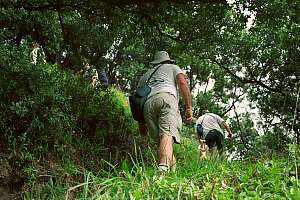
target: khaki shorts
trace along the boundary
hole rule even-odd
[[[173,136],[175,143],[180,143],[180,134],[182,125],[182,121],[181,116],[179,112],[177,99],[170,93],[158,93],[151,97],[147,100],[144,106],[144,116],[151,136],[158,141],[160,136],[165,134],[168,135]]]

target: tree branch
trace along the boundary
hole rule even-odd
[[[209,58],[205,58],[211,61],[212,63],[216,64],[223,69],[229,74],[240,82],[244,84],[254,84],[266,89],[271,92],[278,93],[285,97],[289,97],[285,92],[280,89],[273,88],[265,84],[261,81],[257,80],[252,77],[251,78],[253,79],[244,79],[238,76],[234,73],[227,67],[226,68],[223,64],[219,62],[215,59]],[[287,98],[287,101],[292,108],[295,108],[296,106],[294,103]],[[297,107],[297,111],[300,112],[300,109],[298,108]]]
[[[7,7],[12,6],[15,8],[22,8],[26,10],[38,11],[47,10],[55,10],[56,5],[60,5],[62,9],[68,7],[73,7],[81,8],[77,6],[79,5],[73,5],[65,3],[63,3],[60,1],[56,1],[50,4],[42,4],[38,5],[34,4],[31,4],[25,1],[16,1],[16,3],[12,1],[7,1],[7,3],[1,2],[0,5],[2,7]],[[157,4],[161,3],[161,0],[142,0],[144,1],[136,0],[98,0],[99,3],[104,3],[108,5],[125,7],[126,6],[132,6],[146,4]],[[165,2],[173,3],[176,4],[181,5],[185,5],[190,3],[195,4],[199,3],[218,4],[228,5],[228,4],[226,0],[188,0],[184,1],[180,0],[165,0]]]
[[[221,114],[221,116],[223,116],[228,112],[234,107],[235,107],[235,104],[241,96],[245,95],[243,94],[242,94],[238,96],[234,99],[233,97],[233,101],[231,105],[226,111]],[[234,97],[236,93],[236,88],[238,87],[235,87],[234,92]]]
[[[234,104],[233,105],[234,111],[237,122],[238,127],[240,134],[241,140],[246,150],[249,151],[249,148],[246,141],[245,140],[243,136],[243,130],[242,132],[241,127],[238,115],[236,111],[236,108]]]

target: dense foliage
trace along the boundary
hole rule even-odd
[[[156,50],[167,50],[178,65],[186,71],[191,90],[194,94],[193,105],[196,118],[206,109],[221,115],[230,123],[235,137],[233,142],[226,146],[235,160],[255,159],[259,157],[286,156],[291,154],[290,143],[300,144],[300,108],[299,103],[300,81],[300,1],[278,0],[256,1],[248,0],[236,1],[214,0],[184,1],[174,0],[164,1],[150,0],[142,1],[114,0],[110,1],[80,0],[34,0],[18,1],[0,1],[0,157],[5,154],[13,171],[11,176],[20,177],[7,182],[15,186],[17,181],[31,188],[45,172],[56,178],[47,178],[45,182],[53,191],[53,198],[63,190],[54,187],[53,179],[60,183],[60,168],[54,165],[61,162],[67,178],[66,185],[78,181],[86,180],[85,189],[89,184],[89,177],[101,170],[100,182],[104,178],[116,177],[116,168],[127,166],[122,161],[134,157],[151,165],[151,153],[142,147],[141,156],[137,156],[137,148],[149,142],[137,135],[137,124],[133,121],[125,95],[136,83],[141,74],[151,67],[148,63]],[[168,183],[152,183],[147,175],[145,179],[131,173],[142,173],[146,169],[137,167],[135,172],[126,171],[109,186],[118,184],[125,185],[129,179],[142,180],[136,184],[149,189],[144,193],[154,197],[166,194],[169,189],[178,194],[189,193],[185,190],[201,192],[208,198],[221,178],[213,175],[215,181],[212,187],[184,187],[191,181],[183,178],[187,173],[179,176],[179,186],[174,187]],[[258,192],[271,193],[278,193],[278,197],[291,198],[298,185],[281,172],[280,178],[273,177],[260,173],[258,178],[251,177],[247,190],[255,188]],[[107,89],[94,90],[79,74],[85,61],[97,68],[98,72],[105,69],[111,86]],[[119,191],[113,186],[106,193],[101,192],[102,188],[95,179],[94,191],[85,190],[85,196],[98,198],[102,195],[126,194],[124,198],[139,197],[143,195],[129,186],[123,191]],[[235,198],[233,191],[256,198],[261,194],[250,194],[233,181],[228,181],[231,189],[217,190],[220,198]],[[248,171],[258,168],[264,171],[265,164],[260,162],[254,166],[245,166],[233,163],[233,173],[242,173],[238,168]],[[274,191],[266,191],[261,180],[269,178],[276,181]],[[283,165],[283,161],[274,161],[274,173]],[[192,185],[204,181],[204,177],[198,177]],[[194,173],[205,174],[211,172],[202,169]],[[157,195],[153,187],[161,188]],[[232,164],[219,166],[227,169]],[[190,132],[193,128],[184,127]],[[237,181],[247,185],[246,181]],[[14,171],[22,171],[21,175]],[[1,171],[0,179],[3,183]],[[241,113],[243,107],[247,108]]]
[[[83,59],[86,59],[99,70],[105,68],[112,84],[125,91],[134,86],[140,74],[150,67],[147,63],[151,60],[153,53],[159,49],[167,50],[180,66],[186,69],[190,80],[190,86],[197,94],[197,86],[207,84],[210,78],[216,80],[211,94],[204,93],[201,97],[209,95],[204,105],[213,105],[208,109],[215,110],[220,114],[232,117],[229,111],[233,112],[239,102],[249,101],[251,107],[259,109],[259,117],[257,125],[260,129],[260,133],[267,134],[278,130],[278,138],[281,138],[280,145],[290,139],[299,143],[300,139],[299,132],[299,108],[297,98],[299,91],[299,11],[299,1],[271,1],[267,3],[252,1],[237,1],[229,4],[225,1],[188,1],[184,3],[175,0],[166,2],[152,1],[40,1],[10,1],[2,3],[1,16],[1,39],[5,45],[19,46],[23,42],[38,42],[43,49],[47,62],[57,64],[62,69],[69,69],[76,73],[81,67]],[[198,113],[207,108],[198,103],[194,113]],[[242,117],[238,112],[236,117],[231,119],[237,123]],[[249,23],[249,18],[254,18],[253,23]],[[240,123],[240,129],[245,128]]]
[[[1,60],[1,65],[10,67],[1,68],[1,88],[2,92],[1,99],[1,138],[2,142],[7,144],[12,162],[20,166],[25,162],[30,162],[32,152],[35,157],[53,156],[57,157],[70,156],[77,147],[72,145],[77,145],[87,137],[91,143],[91,149],[93,144],[99,146],[104,149],[107,148],[106,156],[115,151],[114,146],[119,146],[120,141],[125,143],[119,148],[130,147],[132,142],[130,139],[133,135],[137,125],[132,118],[127,100],[123,93],[114,88],[95,91],[93,87],[80,76],[72,74],[68,71],[62,71],[58,69],[56,65],[46,64],[32,65],[28,56],[28,49],[26,44],[21,44],[19,48],[13,47],[1,46],[2,55],[7,59]]]

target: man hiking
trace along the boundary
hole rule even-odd
[[[232,138],[232,132],[230,128],[226,122],[218,115],[213,113],[207,112],[206,113],[199,117],[196,123],[196,133],[198,134],[199,140],[199,145],[198,149],[200,150],[200,157],[205,157],[206,145],[208,146],[208,150],[211,155],[212,156],[216,156],[222,153],[223,151],[225,134],[224,136],[223,128],[225,128],[228,133],[228,138]]]
[[[182,96],[185,104],[185,119],[187,123],[191,122],[193,117],[192,114],[192,100],[191,95],[184,72],[176,65],[174,64],[174,60],[170,60],[169,54],[165,51],[158,51],[155,55],[154,60],[149,63],[154,65],[154,67],[146,72],[141,78],[138,84],[138,87],[146,82],[150,76],[152,74],[148,84],[151,88],[151,91],[144,105],[143,111],[146,124],[140,124],[140,129],[145,133],[147,127],[151,136],[159,142],[158,153],[159,159],[158,163],[159,165],[160,177],[162,177],[169,171],[170,167],[174,168],[176,165],[176,161],[173,152],[173,143],[180,144],[180,133],[182,125],[182,121],[179,109],[179,99],[177,90],[177,86]],[[157,68],[158,68],[156,72],[151,74]]]

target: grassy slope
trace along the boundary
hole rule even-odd
[[[118,168],[112,165],[108,162],[104,161],[110,167],[109,170],[101,171],[97,174],[81,169],[77,165],[65,164],[61,171],[68,177],[55,182],[50,181],[40,191],[36,190],[31,193],[25,193],[25,199],[300,199],[299,181],[294,176],[290,176],[289,172],[295,165],[295,160],[291,159],[291,161],[278,159],[268,160],[258,160],[245,162],[214,160],[199,161],[195,143],[187,138],[183,138],[183,143],[175,148],[178,161],[177,171],[171,173],[163,180],[157,180],[157,172],[155,166],[150,164],[145,165],[144,163],[134,158],[138,155],[132,157],[131,162],[124,161]],[[72,179],[77,176],[81,176],[81,182],[77,182]],[[129,166],[132,162],[133,166]]]

